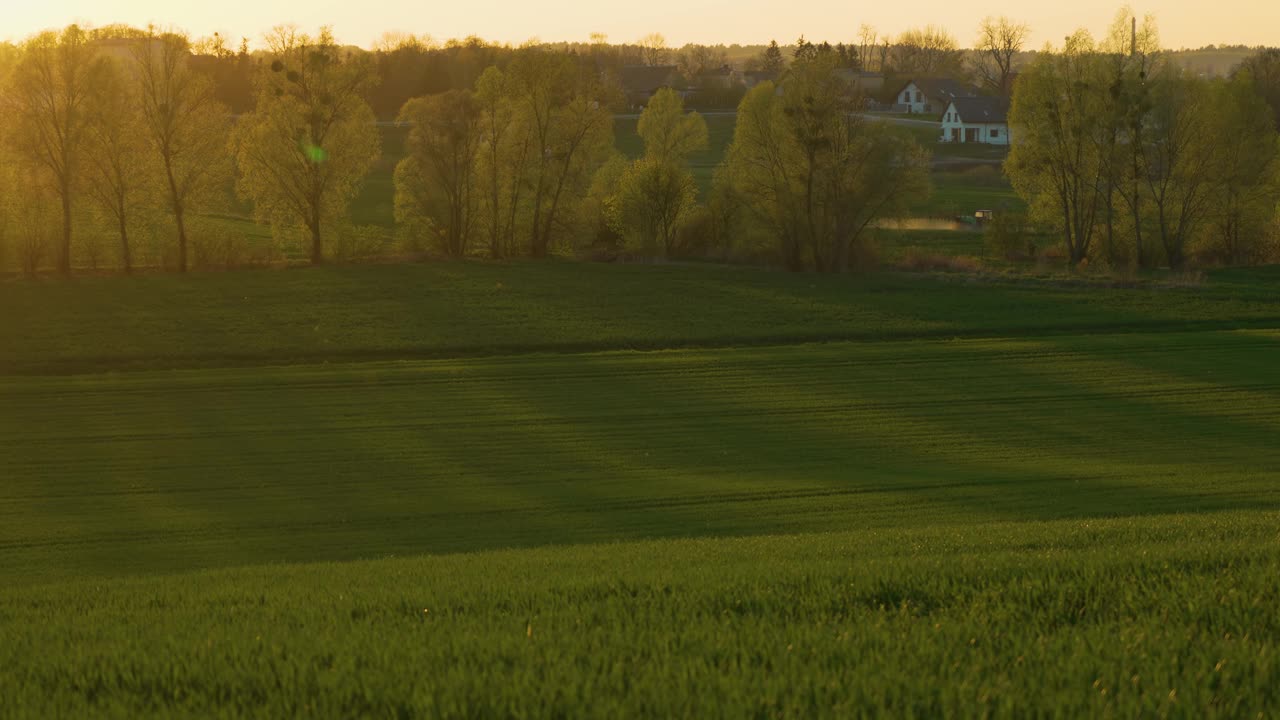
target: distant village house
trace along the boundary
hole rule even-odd
[[[742,76],[728,64],[704,73],[697,78],[697,84],[700,89],[728,89],[742,84]]]
[[[639,108],[647,105],[655,93],[664,88],[682,89],[683,82],[676,66],[659,66],[634,65],[621,68],[619,79],[628,107]]]
[[[834,71],[837,77],[841,80],[855,93],[865,98],[873,98],[879,95],[883,88],[885,79],[882,73],[841,68]]]
[[[895,109],[904,112],[936,115],[944,111],[954,99],[976,97],[977,93],[974,89],[958,81],[947,78],[926,78],[912,80],[897,93]]]
[[[779,79],[779,73],[773,71],[757,70],[748,70],[742,74],[743,85],[749,90],[764,82],[777,82]]]
[[[951,100],[941,118],[942,134],[940,141],[950,143],[977,143],[993,145],[1009,145],[1011,141],[1008,120],[1009,101],[1005,98],[993,97],[964,97]]]

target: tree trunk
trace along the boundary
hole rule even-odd
[[[1108,190],[1106,209],[1105,237],[1106,241],[1106,253],[1108,262],[1111,266],[1115,264],[1116,257],[1114,237],[1114,193],[1109,185]]]
[[[178,266],[179,272],[183,273],[187,272],[188,240],[185,228],[185,221],[184,212],[180,205],[175,205],[175,217],[178,233]]]
[[[179,272],[184,274],[187,270],[187,237],[185,231],[184,210],[172,169],[172,161],[171,154],[166,145],[162,149],[165,171],[170,193],[170,200],[174,213],[178,234],[178,254],[177,263]]]
[[[117,211],[118,223],[121,245],[121,258],[124,274],[131,274],[132,270],[132,260],[127,228],[127,218],[123,198],[118,203]]]
[[[786,250],[786,261],[789,270],[793,272],[799,272],[804,269],[803,254],[803,249],[800,242],[793,233],[791,237],[787,238],[785,246]]]
[[[492,176],[490,225],[490,258],[495,260],[501,257],[500,244],[500,199],[498,177],[495,169]]]
[[[850,270],[851,266],[852,249],[856,240],[855,238],[842,238],[837,240],[838,244],[838,250],[834,272],[842,273],[846,273]]]
[[[65,276],[70,276],[71,272],[72,228],[72,203],[69,183],[64,183],[62,195],[63,224],[62,231],[63,235],[61,252],[58,261],[59,272]]]
[[[536,258],[541,257],[540,248],[541,219],[543,210],[542,206],[543,198],[545,193],[544,178],[545,171],[540,171],[537,188],[533,202],[533,214],[530,237],[530,256]]]
[[[308,225],[311,232],[311,254],[310,261],[313,266],[317,266],[323,264],[323,260],[321,236],[321,223],[320,214],[318,210],[313,210],[311,222]]]
[[[1140,163],[1139,159],[1141,136],[1136,127],[1132,140],[1134,144],[1133,161],[1132,213],[1133,211],[1135,239],[1135,262],[1140,269],[1146,266],[1146,260],[1142,232],[1141,209],[1141,200],[1139,180]]]

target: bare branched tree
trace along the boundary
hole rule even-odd
[[[893,49],[892,65],[897,72],[925,76],[955,74],[959,72],[963,55],[954,37],[944,29],[933,25],[907,30],[900,35]]]
[[[651,33],[641,38],[637,43],[641,51],[641,63],[648,66],[663,66],[669,64],[670,52],[665,37],[659,33]]]
[[[64,274],[70,274],[74,207],[79,171],[88,123],[86,108],[91,90],[91,70],[97,56],[88,36],[79,26],[72,25],[60,32],[46,31],[27,41],[4,94],[4,111],[14,147],[28,159],[49,173],[51,184],[61,204],[61,242],[57,256],[58,270]]]
[[[145,200],[151,168],[145,162],[147,154],[146,135],[138,105],[138,96],[126,79],[126,71],[115,58],[95,68],[87,136],[85,172],[83,180],[88,193],[104,216],[116,226],[120,247],[120,262],[125,273],[131,273],[133,266],[133,255],[130,243],[130,225],[135,211]]]
[[[191,53],[189,40],[183,33],[151,33],[133,45],[133,70],[137,78],[142,116],[153,154],[163,173],[163,187],[176,225],[177,237],[177,270],[186,272],[188,254],[187,215],[199,202],[222,184],[230,170],[224,148],[229,129],[228,110],[216,100],[216,88],[212,78],[195,72],[188,63]]]
[[[728,57],[724,48],[690,44],[681,49],[677,55],[677,65],[682,75],[691,82],[728,64]]]
[[[878,43],[879,36],[876,28],[868,24],[864,24],[860,26],[859,35],[858,57],[863,70],[882,69],[878,67],[873,67],[873,62],[875,53]]]
[[[1013,64],[1016,57],[1023,49],[1031,30],[1027,24],[1014,21],[1002,16],[997,18],[987,17],[981,22],[975,47],[974,67],[978,78],[987,89],[1002,96],[1010,96],[1012,89]]]

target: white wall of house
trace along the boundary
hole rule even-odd
[[[924,113],[929,101],[918,87],[913,83],[911,83],[900,92],[897,101],[897,105],[907,112],[918,113]]]
[[[954,107],[950,106],[942,116],[940,142],[974,142],[993,145],[1009,145],[1011,136],[1007,124],[1001,123],[965,123],[959,116]]]

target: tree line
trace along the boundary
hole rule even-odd
[[[1148,16],[1140,26],[1123,12],[1100,42],[1081,30],[1054,51],[1041,53],[1019,76],[1009,118],[1015,141],[1006,169],[1017,192],[1029,201],[1033,217],[1062,236],[1071,264],[1101,263],[1111,267],[1185,267],[1193,260],[1239,264],[1263,261],[1276,252],[1280,195],[1280,104],[1267,102],[1280,76],[1280,54],[1268,52],[1252,57],[1225,79],[1203,78],[1170,61],[1160,50],[1156,23]]]
[[[472,53],[465,74],[402,103],[394,117],[407,132],[404,158],[378,175],[390,178],[400,250],[443,254],[541,257],[566,249],[609,255],[749,258],[802,270],[841,271],[867,261],[868,239],[883,219],[902,215],[930,193],[928,153],[906,135],[858,115],[862,100],[835,72],[850,67],[850,48],[800,41],[785,54],[776,44],[762,50],[761,61],[786,70],[754,86],[740,101],[732,142],[710,182],[697,183],[690,160],[708,146],[707,123],[669,87],[653,97],[637,121],[643,152],[629,160],[615,149],[614,115],[622,106],[617,77],[581,47],[528,46],[494,52],[481,42],[449,45],[452,51]],[[73,25],[0,50],[0,263],[34,274],[46,265],[68,274],[74,265],[113,265],[129,272],[139,263],[178,270],[205,264],[220,245],[246,241],[219,220],[251,212],[276,242],[302,245],[315,264],[364,233],[351,219],[352,201],[376,164],[387,164],[372,95],[386,76],[379,55],[340,46],[327,30],[311,36],[289,26],[274,29],[251,60],[253,101],[243,113],[233,110],[210,57],[244,59],[217,39],[194,42],[182,33],[114,27],[91,32]],[[1134,33],[1121,20],[1101,43],[1080,32],[1020,68],[1014,60],[1026,28],[1003,18],[987,20],[989,86],[1015,90],[1011,120],[1016,140],[1006,171],[1038,222],[1061,234],[1073,264],[1183,267],[1196,254],[1209,261],[1239,263],[1263,260],[1275,245],[1280,115],[1280,52],[1259,52],[1225,79],[1199,78],[1160,51],[1153,20]],[[645,62],[666,62],[660,37],[636,45]],[[112,251],[84,238],[111,238]],[[388,51],[415,43],[400,37]]]
[[[314,38],[283,27],[267,37],[272,59],[261,67],[255,82],[258,99],[254,110],[234,120],[217,97],[215,81],[191,62],[190,40],[180,33],[139,32],[104,43],[75,25],[61,31],[41,33],[24,43],[6,71],[2,96],[4,153],[0,183],[0,220],[25,272],[34,274],[49,253],[59,273],[71,273],[76,232],[113,228],[119,250],[118,266],[128,273],[134,268],[134,231],[145,214],[173,235],[164,263],[183,273],[190,265],[192,217],[227,208],[227,189],[233,182],[240,198],[252,204],[259,218],[274,228],[301,228],[310,233],[313,261],[320,262],[323,228],[340,216],[380,151],[373,115],[362,94],[370,76],[365,59],[343,54],[326,31]]]
[[[797,52],[785,79],[758,85],[741,103],[743,118],[712,189],[701,199],[688,160],[707,144],[707,124],[670,88],[657,93],[638,120],[643,156],[629,161],[615,149],[614,116],[621,99],[615,80],[575,53],[541,47],[520,48],[503,66],[489,65],[469,87],[414,98],[404,103],[396,118],[408,131],[405,156],[394,169],[394,209],[399,233],[409,245],[454,257],[475,254],[542,257],[564,247],[668,257],[744,245],[794,269],[842,270],[857,262],[857,245],[877,219],[900,212],[928,190],[927,156],[911,139],[853,115],[854,100],[831,71],[842,61],[837,52],[812,45]],[[350,204],[381,153],[380,133],[368,95],[378,78],[375,57],[340,47],[326,30],[314,36],[283,26],[266,35],[267,54],[255,67],[253,108],[236,116],[219,97],[215,75],[195,61],[191,39],[180,33],[149,30],[100,36],[74,26],[32,37],[6,59],[3,82],[3,167],[0,247],[32,275],[50,260],[61,274],[72,272],[80,234],[112,235],[117,266],[129,273],[136,266],[138,229],[161,249],[160,264],[180,272],[200,262],[192,238],[219,232],[206,222],[239,201],[276,237],[297,238],[308,247],[311,263],[321,263],[336,240],[351,231]]]
[[[458,258],[480,247],[492,258],[519,252],[542,258],[564,237],[606,252],[630,252],[651,257],[681,257],[750,244],[792,269],[845,270],[857,263],[859,245],[877,220],[899,214],[929,192],[927,155],[912,138],[854,114],[856,101],[832,71],[840,58],[816,48],[798,55],[781,85],[766,81],[749,92],[741,103],[733,140],[707,196],[701,199],[688,161],[709,142],[705,119],[685,109],[681,95],[668,87],[657,92],[639,117],[637,129],[644,148],[640,157],[628,161],[615,150],[612,112],[616,91],[592,73],[583,74],[568,56],[529,48],[504,69],[488,68],[474,88],[409,101],[399,119],[410,126],[406,157],[395,170],[396,218],[416,236],[432,237],[441,251]]]

